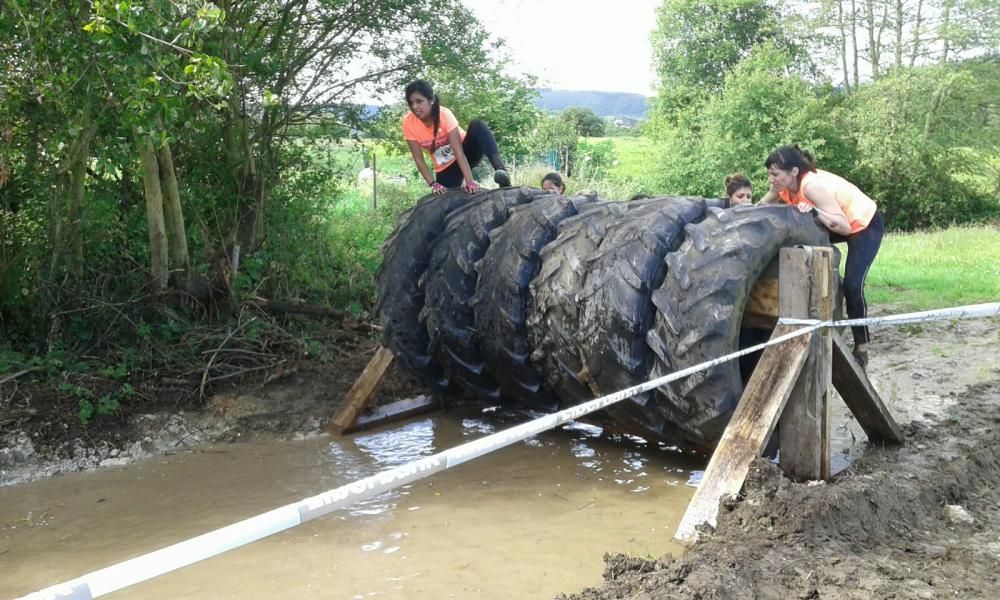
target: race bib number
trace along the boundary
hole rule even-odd
[[[448,143],[437,148],[434,152],[434,159],[437,165],[445,165],[451,162],[455,157],[452,148]]]

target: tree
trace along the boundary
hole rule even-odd
[[[816,153],[826,167],[839,172],[851,165],[845,144],[830,119],[830,103],[819,94],[816,89],[800,77],[787,74],[792,57],[770,44],[764,44],[726,76],[721,93],[710,98],[692,119],[690,127],[673,129],[663,140],[662,162],[658,167],[663,190],[668,193],[720,196],[723,177],[733,171],[742,171],[762,184],[766,179],[763,163],[768,153],[781,144],[798,143]]]
[[[506,156],[522,156],[530,151],[527,140],[539,117],[539,111],[535,104],[538,94],[535,90],[535,78],[528,76],[518,76],[507,74],[509,61],[501,52],[501,48],[495,48],[492,53],[492,60],[469,73],[467,69],[443,68],[430,69],[428,75],[443,103],[452,110],[463,124],[474,118],[480,118],[489,126],[495,135],[502,154]]]
[[[720,90],[727,71],[751,54],[754,45],[771,41],[782,42],[794,56],[799,45],[784,39],[778,13],[768,2],[760,0],[713,0],[706,2],[691,0],[666,0],[657,11],[657,27],[652,36],[655,63],[661,86],[678,85],[708,88],[711,92]]]
[[[162,290],[168,274],[209,273],[211,292],[232,295],[237,251],[245,258],[267,251],[266,214],[273,191],[281,188],[285,172],[300,178],[298,138],[318,121],[336,119],[341,130],[362,121],[354,98],[402,88],[402,82],[434,69],[450,70],[457,81],[474,73],[490,57],[485,31],[458,0],[244,0],[137,0],[77,2],[0,0],[0,48],[6,59],[0,70],[0,135],[3,139],[0,198],[4,232],[0,262],[0,309],[5,312],[13,295],[29,316],[17,321],[43,324],[60,295],[82,293],[92,282],[84,271],[130,274],[114,279],[115,289],[92,290],[128,297],[149,280]],[[149,265],[141,283],[130,277],[135,264]],[[50,302],[37,302],[44,289],[53,296]],[[288,188],[304,194],[301,179]],[[503,88],[508,80],[481,80]],[[186,276],[172,284],[187,290]]]
[[[794,59],[790,66],[798,70],[805,67],[807,57],[795,37],[786,35],[777,9],[765,0],[713,0],[706,2],[691,0],[665,0],[657,12],[657,28],[651,36],[658,81],[657,97],[653,109],[652,130],[661,134],[676,127],[687,127],[682,123],[685,111],[698,109],[707,99],[721,90],[725,77],[729,70],[752,53],[756,45],[772,41],[785,48]]]
[[[857,88],[862,79],[878,79],[891,71],[934,63],[946,63],[995,54],[1000,46],[1000,5],[989,0],[833,0],[821,0],[818,18],[813,21],[813,32],[837,31],[839,50],[837,60],[819,60],[841,70],[845,88]],[[803,36],[814,56],[822,58],[825,41],[822,35]]]
[[[571,107],[561,111],[559,117],[570,126],[578,136],[587,137],[599,137],[604,135],[605,127],[604,120],[595,114],[593,110],[585,107]]]
[[[937,65],[894,72],[857,91],[834,113],[840,128],[852,132],[858,155],[854,180],[879,202],[891,226],[906,229],[986,218],[1000,213],[996,176],[990,169],[1000,158],[1000,109],[994,100],[1000,92],[1000,68],[994,61],[970,61],[957,65]]]

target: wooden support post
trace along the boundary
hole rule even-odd
[[[833,345],[832,378],[834,385],[865,432],[870,441],[900,444],[904,441],[903,433],[882,401],[863,368],[856,362],[847,343],[838,332],[832,332]]]
[[[327,427],[328,432],[332,434],[341,435],[349,431],[354,427],[359,415],[363,413],[364,409],[381,387],[385,373],[393,361],[394,357],[392,351],[380,345],[374,356],[346,395],[342,405]]]
[[[830,430],[829,395],[831,372],[832,339],[828,327],[818,331],[812,336],[809,355],[789,399],[780,421],[779,429],[780,467],[791,478],[798,481],[826,479],[830,477]],[[807,247],[803,248],[783,248],[780,253],[779,300],[781,317],[828,320],[832,318],[835,285],[832,248]]]
[[[721,498],[735,496],[740,492],[753,460],[761,455],[775,427],[808,356],[812,334],[807,334],[770,347],[766,348],[711,459],[700,484],[683,517],[675,535],[676,540],[693,543],[697,536],[696,526],[705,523],[715,526]],[[777,337],[795,330],[794,327],[779,325],[774,331],[772,337]]]

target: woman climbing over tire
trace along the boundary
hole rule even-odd
[[[496,141],[488,126],[479,119],[470,120],[467,130],[463,130],[452,112],[441,105],[430,84],[423,80],[418,79],[405,86],[405,97],[410,110],[402,119],[402,130],[418,170],[435,195],[443,194],[447,189],[463,187],[467,193],[475,193],[480,189],[473,177],[471,170],[486,156],[495,170],[494,181],[502,187],[510,187],[510,179],[500,158]],[[425,150],[429,155],[435,171],[432,175],[423,156]]]
[[[829,230],[831,243],[847,242],[848,252],[844,280],[844,289],[848,318],[866,318],[867,306],[864,295],[864,283],[868,272],[878,252],[884,232],[883,218],[874,201],[853,184],[839,176],[816,168],[812,155],[795,145],[777,147],[765,160],[770,188],[761,203],[785,202],[796,207],[801,213],[810,212],[819,224]],[[852,330],[855,344],[853,353],[862,366],[867,366],[870,335],[867,326],[854,326]]]

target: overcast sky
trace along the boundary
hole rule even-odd
[[[652,95],[654,79],[651,55],[650,35],[655,27],[655,10],[663,0],[461,0],[473,10],[488,30],[507,41],[510,52],[519,69],[539,77],[541,85],[558,89],[616,91]]]

